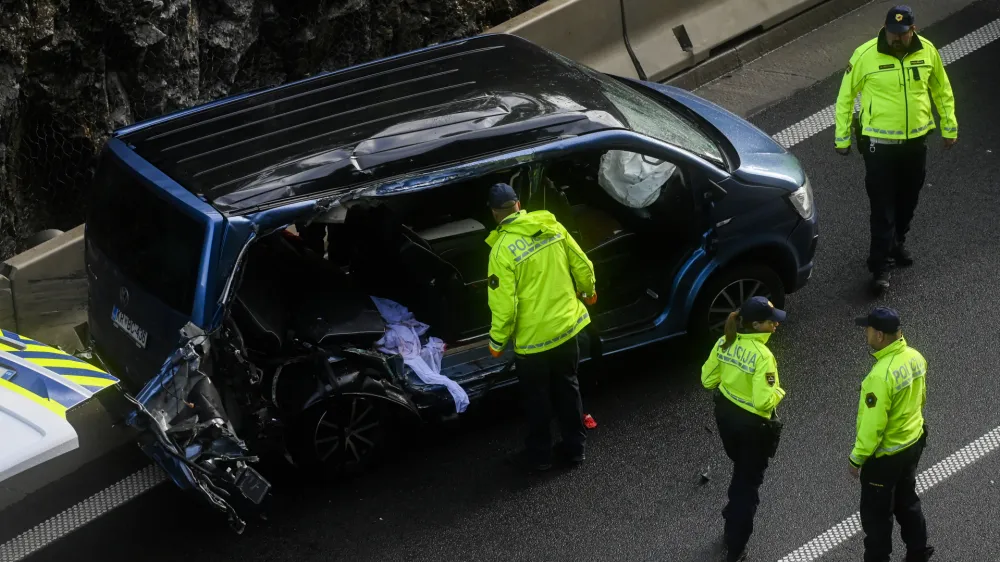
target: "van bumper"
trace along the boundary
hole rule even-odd
[[[797,265],[794,287],[786,288],[786,293],[792,293],[804,287],[810,280],[814,270],[815,256],[819,238],[818,225],[815,214],[812,218],[807,220],[801,220],[789,236],[789,243],[795,252]]]

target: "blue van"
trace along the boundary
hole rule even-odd
[[[487,236],[494,225],[485,199],[489,186],[502,180],[514,186],[527,210],[550,209],[595,263],[599,297],[583,345],[584,360],[683,335],[717,336],[728,313],[752,295],[766,295],[777,307],[809,280],[819,234],[810,182],[795,157],[746,121],[681,89],[599,73],[513,35],[486,35],[448,43],[188,109],[121,129],[106,143],[95,180],[86,230],[90,328],[96,353],[137,400],[131,422],[145,433],[143,445],[181,487],[197,492],[241,525],[234,502],[258,503],[270,485],[252,466],[258,454],[285,454],[302,467],[359,471],[376,455],[393,418],[450,418],[462,410],[457,395],[474,402],[489,391],[514,383],[509,356],[494,359],[488,352]],[[426,328],[422,342],[442,341],[433,371],[448,378],[447,384],[431,383],[382,341],[388,326],[406,321],[388,316],[378,304],[390,303]]]

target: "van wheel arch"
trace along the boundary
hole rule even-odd
[[[311,404],[298,414],[289,426],[287,449],[295,464],[302,469],[321,478],[356,475],[364,472],[380,460],[395,437],[399,422],[420,422],[420,415],[410,403],[404,404],[388,395],[385,387],[388,381],[382,380],[375,369],[365,368],[353,383]]]
[[[768,263],[757,260],[740,260],[721,268],[712,274],[700,290],[690,314],[688,325],[689,334],[699,341],[715,341],[722,333],[714,330],[730,314],[722,310],[732,311],[743,303],[739,302],[741,291],[743,300],[759,295],[767,296],[776,308],[781,308],[785,306],[786,286],[781,274]]]
[[[289,454],[298,468],[321,479],[362,473],[375,463],[383,453],[388,419],[388,404],[384,401],[375,399],[370,396],[354,394],[337,394],[313,405],[304,411],[291,426],[287,444]]]

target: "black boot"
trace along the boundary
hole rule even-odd
[[[889,287],[890,274],[886,271],[873,273],[872,285],[871,285],[873,293],[880,295],[884,293]]]
[[[581,449],[577,449],[567,446],[565,442],[561,441],[554,446],[554,451],[555,457],[560,463],[575,467],[580,465],[585,461],[586,457],[584,451]]]
[[[728,546],[724,546],[722,552],[720,559],[720,562],[745,562],[748,557],[748,550],[745,546],[740,553],[734,554],[729,550]]]
[[[524,450],[508,455],[505,460],[509,464],[525,472],[531,473],[548,471],[552,468],[552,464],[550,460],[542,458],[538,455],[531,454],[529,451]]]
[[[928,562],[935,550],[933,546],[928,545],[922,552],[915,553],[907,552],[905,560],[907,562]]]
[[[893,250],[890,256],[898,267],[907,267],[913,264],[912,254],[902,246],[896,246]]]

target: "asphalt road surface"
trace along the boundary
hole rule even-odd
[[[587,464],[577,470],[522,477],[501,463],[502,455],[520,445],[521,429],[517,401],[499,395],[484,412],[460,425],[426,432],[372,473],[328,487],[297,482],[280,486],[266,521],[253,521],[242,537],[229,532],[223,518],[200,508],[168,483],[40,552],[33,560],[211,560],[215,562],[370,560],[711,560],[721,534],[721,514],[730,469],[714,427],[710,397],[699,384],[699,366],[709,349],[690,349],[682,339],[614,358],[584,370],[585,408],[600,424],[590,434]],[[997,327],[1000,322],[1000,245],[998,237],[1000,130],[999,40],[947,66],[957,98],[961,140],[952,151],[943,151],[938,134],[929,140],[929,171],[910,239],[916,265],[895,273],[891,291],[879,301],[901,310],[907,340],[929,359],[927,419],[931,438],[920,467],[923,471],[1000,425]],[[861,332],[851,322],[874,304],[866,291],[867,211],[861,156],[839,157],[833,150],[833,129],[827,129],[792,148],[811,176],[820,215],[821,234],[815,275],[807,288],[788,299],[789,318],[772,341],[787,395],[782,407],[785,429],[780,449],[765,477],[750,559],[778,560],[858,511],[859,485],[847,474],[860,382],[872,363]],[[922,495],[937,561],[987,561],[1000,559],[999,453],[991,452]],[[839,73],[752,119],[771,135],[835,102]],[[940,47],[1000,17],[1000,0],[975,4],[923,32]],[[859,560],[862,552],[860,533],[825,554],[822,560]],[[897,558],[903,558],[897,532]]]

